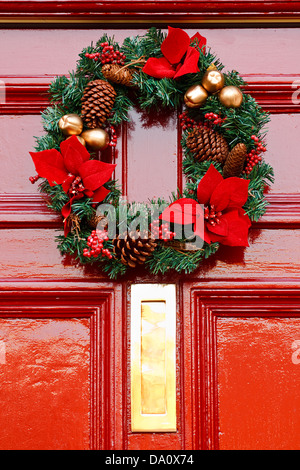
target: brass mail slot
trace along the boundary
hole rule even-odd
[[[176,431],[176,286],[169,284],[136,284],[131,286],[131,425],[132,431],[147,432]]]

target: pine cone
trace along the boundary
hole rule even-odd
[[[104,215],[100,215],[94,214],[88,221],[88,223],[91,228],[96,229],[97,227],[98,226],[98,229],[105,230],[107,227],[107,219]],[[99,227],[98,225],[99,224]]]
[[[134,72],[137,70],[133,69],[129,69],[126,67],[121,66],[117,64],[105,64],[102,68],[102,73],[107,80],[109,80],[114,83],[123,85],[128,86],[133,86],[131,82],[133,77]]]
[[[100,79],[89,82],[84,91],[82,99],[82,105],[81,114],[82,118],[86,123],[89,128],[94,128],[103,127],[115,101],[116,93],[113,87],[109,82]]]
[[[227,157],[223,170],[223,177],[226,178],[235,176],[239,177],[242,172],[247,154],[247,149],[245,143],[238,143],[230,152]]]
[[[144,233],[142,237],[140,231],[131,232],[123,238],[119,236],[113,239],[114,251],[115,255],[120,259],[122,263],[131,267],[134,268],[138,265],[144,264],[146,260],[152,253],[154,251],[157,244],[153,238],[148,238],[149,235],[148,232]],[[144,238],[145,234],[147,238]]]
[[[226,140],[223,135],[219,134],[216,130],[209,129],[204,126],[200,126],[192,130],[187,137],[186,144],[190,151],[195,154],[195,158],[200,161],[211,160],[217,162],[223,163],[226,159],[229,152],[229,148]]]

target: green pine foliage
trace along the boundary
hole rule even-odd
[[[107,43],[126,55],[126,66],[134,70],[133,87],[128,87],[112,83],[117,94],[111,114],[108,118],[108,125],[118,126],[129,120],[129,112],[136,104],[146,112],[157,111],[164,109],[181,111],[184,101],[184,95],[189,87],[200,83],[207,68],[213,65],[224,74],[225,85],[232,85],[242,89],[247,85],[237,71],[224,72],[224,66],[213,52],[208,48],[200,50],[197,40],[192,43],[200,52],[198,65],[199,72],[185,75],[177,80],[164,78],[160,79],[153,78],[142,71],[143,66],[149,57],[162,57],[161,45],[167,35],[153,26],[142,36],[127,37],[121,45],[112,37],[103,34],[96,43],[88,46],[79,53],[76,69],[65,76],[56,77],[49,86],[50,105],[41,115],[45,135],[36,137],[35,150],[59,149],[64,138],[58,124],[61,117],[70,113],[81,114],[82,97],[86,86],[91,80],[104,79],[101,62],[89,59],[86,54],[101,53],[103,42]],[[204,122],[206,113],[214,113],[227,120],[216,126],[216,130],[224,135],[231,149],[239,142],[245,143],[248,153],[256,147],[251,135],[256,135],[260,140],[264,139],[267,131],[266,126],[270,118],[249,94],[244,93],[243,104],[238,108],[226,108],[219,100],[217,95],[210,95],[201,108],[186,108],[186,114],[197,122]],[[66,237],[61,234],[56,237],[58,247],[62,254],[71,254],[77,263],[83,265],[95,265],[112,279],[117,279],[130,269],[114,256],[110,260],[106,257],[88,258],[83,255],[83,250],[87,248],[87,240],[92,231],[88,221],[96,214],[96,209],[89,198],[83,197],[72,202],[72,212],[78,219],[81,228],[73,227]],[[199,267],[203,261],[216,253],[219,247],[218,243],[204,243],[203,247],[195,251],[181,251],[159,240],[155,251],[145,264],[146,268],[153,274],[164,274],[172,271],[189,274]],[[249,179],[249,196],[244,208],[251,220],[256,221],[265,213],[267,205],[264,195],[265,188],[273,183],[274,176],[272,167],[263,160],[253,168],[250,174],[241,174],[241,178]],[[190,129],[182,132],[183,170],[186,180],[186,185],[182,195],[177,191],[171,195],[168,204],[182,197],[197,199],[196,193],[199,182],[206,173],[211,163],[210,161],[198,162],[185,144]],[[51,186],[44,179],[38,189],[47,196],[49,207],[59,214],[69,198],[60,185]],[[123,207],[120,203],[121,191],[116,180],[105,184],[110,191],[105,201],[115,206],[118,216]],[[126,207],[133,210],[125,224],[118,226],[119,233],[126,231],[136,216],[133,203]],[[166,200],[149,201],[148,221],[151,221],[151,203],[167,204]],[[113,251],[112,239],[104,242],[104,247]],[[217,170],[222,174],[222,164],[213,163]],[[91,157],[96,158],[92,152]]]

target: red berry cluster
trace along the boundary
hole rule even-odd
[[[166,241],[172,240],[175,237],[176,233],[172,232],[168,229],[170,228],[168,223],[162,224],[160,226],[160,221],[157,219],[150,224],[150,228],[151,234],[153,238],[161,240]]]
[[[89,258],[93,257],[95,258],[99,256],[101,254],[103,258],[104,257],[108,257],[110,259],[113,257],[111,253],[108,249],[103,248],[103,242],[108,240],[107,232],[105,231],[100,231],[93,230],[90,235],[87,239],[87,244],[89,248],[84,248],[83,251],[83,256]]]
[[[87,53],[86,52],[85,57],[92,59],[92,60],[101,62],[101,64],[115,63],[116,64],[124,65],[126,57],[123,53],[118,50],[115,50],[114,47],[107,42],[104,42],[99,45],[102,47],[102,52],[91,53]]]
[[[114,126],[111,125],[110,127],[110,131],[111,139],[109,145],[109,146],[114,147],[116,147],[117,143],[117,134],[115,129]]]
[[[221,211],[217,211],[216,212],[214,205],[209,206],[205,206],[204,209],[204,219],[213,226],[220,224],[220,217],[222,216],[222,212]]]
[[[189,128],[194,128],[198,126],[200,124],[191,118],[189,118],[186,112],[184,112],[179,115],[180,122],[180,126],[181,126],[183,130],[185,130]]]
[[[29,177],[29,181],[33,184],[40,178],[39,175],[35,175],[37,176],[33,176]]]
[[[251,173],[256,164],[262,160],[262,158],[260,155],[261,153],[266,151],[266,148],[256,135],[252,135],[251,138],[254,142],[256,148],[252,150],[247,154],[244,172],[247,175]]]
[[[181,122],[180,125],[184,131],[185,130],[191,128],[195,128],[195,127],[203,125],[203,123],[201,122],[197,122],[193,119],[188,117],[186,112],[184,112],[178,116]],[[214,113],[210,112],[212,113],[206,113],[204,117],[209,122],[204,124],[205,127],[210,126],[212,124],[217,125],[221,125],[226,119],[226,117],[222,118],[218,115]]]
[[[220,125],[226,120],[226,116],[223,118],[222,119],[219,115],[212,112],[205,114],[205,119],[209,120],[210,121],[215,125]]]

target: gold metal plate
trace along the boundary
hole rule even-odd
[[[133,432],[176,432],[176,286],[169,284],[136,284],[131,286],[131,428]]]

